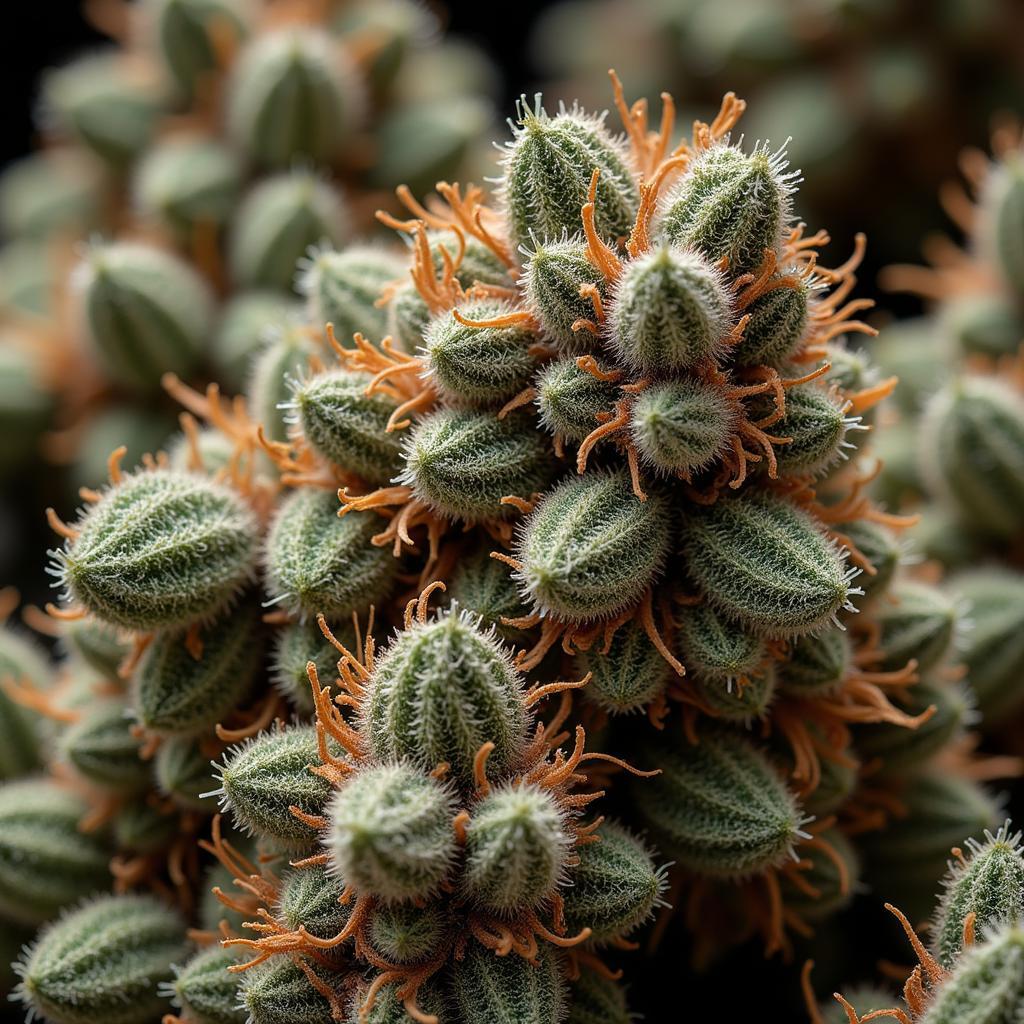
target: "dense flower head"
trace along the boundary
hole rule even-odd
[[[864,885],[922,862],[920,885],[934,885],[936,850],[994,805],[969,775],[977,762],[964,750],[974,702],[955,665],[962,649],[994,689],[1015,671],[1016,591],[978,620],[1001,651],[963,646],[965,603],[903,565],[899,532],[912,523],[875,503],[865,445],[876,405],[894,389],[857,342],[874,334],[852,293],[864,239],[841,267],[818,265],[827,238],[795,220],[796,184],[782,149],[733,137],[745,104],[733,96],[677,144],[670,97],[657,131],[612,75],[623,137],[580,108],[520,103],[495,193],[441,181],[432,200],[398,189],[409,218],[378,214],[406,245],[350,243],[362,206],[332,185],[390,82],[385,52],[334,53],[350,24],[265,26],[232,0],[152,0],[162,55],[177,94],[201,99],[230,47],[224,104],[232,150],[209,138],[160,140],[134,176],[140,214],[174,239],[168,246],[97,245],[80,270],[82,332],[142,394],[158,380],[184,410],[176,437],[125,474],[115,451],[107,489],[84,488],[76,522],[47,517],[65,544],[51,557],[64,602],[48,609],[68,658],[55,681],[15,644],[0,644],[3,719],[0,917],[41,924],[113,881],[118,895],[60,918],[24,956],[22,998],[60,1024],[81,1005],[130,1024],[176,1004],[182,1023],[625,1024],[630,1012],[606,960],[677,892],[688,922],[729,920],[701,941],[704,958],[758,931],[775,954],[842,911]],[[1014,493],[1016,409],[992,387],[965,412],[955,388],[935,399],[936,430],[923,467],[998,537]],[[998,902],[1020,856],[1001,832],[999,871],[965,870],[946,932]],[[194,390],[180,379],[201,363],[208,334],[214,362],[244,394]],[[108,988],[91,982],[94,961],[155,1001],[110,1010]],[[223,257],[209,291],[192,266],[212,225]],[[608,822],[596,810],[621,771],[636,776]],[[979,475],[969,456],[982,438],[999,472]],[[370,38],[402,5],[387,14],[359,5]],[[195,913],[187,942],[170,900]],[[52,750],[53,780],[26,780]],[[213,297],[241,287],[215,321]],[[44,889],[26,863],[60,878]],[[51,992],[61,971],[75,984]]]

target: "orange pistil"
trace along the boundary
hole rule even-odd
[[[227,728],[218,722],[215,727],[215,733],[218,739],[225,743],[236,743],[256,735],[266,729],[276,718],[280,719],[285,711],[285,704],[278,694],[272,692],[252,711],[236,710],[231,713],[230,719],[250,719],[246,724],[235,728]]]
[[[232,443],[232,452],[227,464],[214,474],[214,479],[225,480],[242,493],[252,498],[256,496],[257,488],[261,493],[261,502],[267,505],[273,496],[268,491],[269,484],[261,481],[258,488],[254,475],[256,450],[260,447],[259,426],[249,417],[244,397],[238,396],[229,401],[221,396],[219,386],[211,382],[203,395],[186,385],[174,373],[165,373],[161,381],[163,388],[189,412],[218,430]],[[188,437],[189,428],[183,419],[182,424]],[[194,458],[199,459],[197,448],[193,453]]]
[[[395,193],[416,220],[401,222],[383,212],[378,212],[377,218],[386,225],[400,231],[412,231],[417,220],[435,230],[459,230],[485,244],[510,270],[516,266],[509,244],[504,240],[499,216],[483,203],[484,191],[479,186],[467,184],[464,195],[459,184],[440,182],[435,186],[440,199],[435,210],[428,210],[417,201],[407,186],[399,186]]]
[[[626,248],[631,257],[635,258],[651,249],[650,226],[656,211],[660,194],[668,178],[676,173],[685,169],[689,161],[687,157],[677,156],[664,162],[658,169],[650,182],[640,182],[640,202],[634,224],[626,243]]]
[[[534,315],[527,311],[515,311],[505,314],[481,320],[470,319],[456,309],[452,309],[452,315],[456,321],[465,326],[473,328],[502,328],[514,326],[526,326],[533,330],[538,330],[539,326]]]
[[[434,514],[430,507],[415,496],[411,486],[390,486],[359,496],[350,495],[346,487],[337,491],[341,506],[337,515],[342,516],[351,511],[361,511],[369,509],[387,509],[389,516],[388,526],[370,540],[376,546],[391,545],[396,558],[401,554],[403,545],[412,550],[417,550],[410,531],[418,526],[426,526],[429,544],[429,554],[426,572],[437,560],[440,550],[440,541],[448,526],[447,521]]]
[[[600,173],[600,169],[595,167],[590,182],[587,202],[582,208],[581,213],[586,244],[586,256],[609,283],[616,281],[623,270],[623,265],[616,253],[598,234],[596,228],[595,216],[597,189]]]

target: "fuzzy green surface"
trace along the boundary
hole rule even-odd
[[[778,446],[775,452],[779,470],[782,474],[821,476],[846,456],[847,451],[855,447],[850,440],[851,430],[858,423],[846,416],[843,398],[813,383],[787,389],[785,401],[785,415],[770,429],[773,434],[790,438],[789,442]],[[755,419],[770,413],[771,403],[755,403]]]
[[[948,594],[936,587],[912,580],[900,580],[891,588],[892,601],[885,602],[876,610],[876,619],[880,626],[878,646],[882,655],[879,667],[884,670],[899,670],[911,659],[917,660],[918,671],[926,671],[938,665],[952,648],[959,614],[955,602]]]
[[[148,787],[150,780],[149,766],[139,757],[139,739],[132,735],[131,713],[125,700],[116,698],[98,701],[62,733],[59,740],[59,755],[74,767],[81,776],[103,788],[126,794],[138,793]]]
[[[55,916],[62,908],[110,885],[109,862],[111,851],[102,835],[81,833],[77,823],[89,812],[89,804],[80,796],[43,778],[6,783],[0,789],[0,911],[6,919],[29,925],[38,925]]]
[[[770,663],[755,670],[741,680],[724,684],[720,681],[695,679],[695,685],[699,694],[716,715],[724,721],[740,724],[749,724],[765,718],[776,696],[777,688],[777,675],[774,665]]]
[[[318,864],[290,870],[283,876],[274,917],[293,932],[301,926],[313,936],[326,940],[334,936],[343,928],[351,913],[352,903],[342,904],[339,900],[345,888],[345,881]]]
[[[248,407],[254,420],[262,426],[265,436],[272,441],[285,443],[288,439],[293,392],[291,381],[300,380],[308,369],[309,357],[314,351],[314,345],[297,321],[282,314],[280,321],[267,327],[261,348],[250,358],[245,390]]]
[[[610,617],[639,600],[663,570],[670,545],[671,528],[667,501],[655,492],[642,502],[633,494],[628,477],[622,472],[590,472],[582,476],[569,477],[547,492],[527,518],[514,552],[523,567],[515,573],[522,595],[536,611],[574,622]]]
[[[695,873],[739,879],[780,864],[789,856],[797,837],[802,815],[795,796],[785,787],[779,771],[742,731],[724,727],[702,730],[698,745],[669,743],[661,737],[645,745],[645,767],[660,768],[663,773],[651,779],[644,779],[631,790],[638,812],[659,838],[664,852]]]
[[[843,684],[852,666],[853,651],[850,638],[846,632],[835,627],[831,627],[820,632],[798,638],[790,647],[787,659],[779,664],[779,681],[785,691],[795,696],[815,696],[835,693]]]
[[[302,716],[310,717],[314,709],[311,685],[307,670],[308,662],[313,661],[322,686],[335,679],[338,653],[325,638],[315,618],[303,622],[287,623],[276,632],[272,647],[269,669],[273,685]],[[332,631],[342,644],[355,653],[355,632],[350,622],[337,627],[332,627]]]
[[[245,605],[227,617],[217,620],[199,634],[202,646],[201,656],[197,659],[187,650],[185,631],[175,630],[161,633],[147,649],[133,676],[133,704],[140,722],[149,731],[166,735],[189,735],[209,730],[237,707],[244,704],[261,661],[262,650],[259,611],[255,606]]]
[[[1019,395],[1001,380],[968,376],[956,380],[946,389],[935,396],[925,412],[919,432],[919,456],[923,475],[931,490],[953,503],[966,523],[1002,539],[1010,537],[1020,530],[1020,509],[1024,503],[1024,411]]]
[[[448,972],[448,985],[454,1019],[463,1024],[560,1024],[568,1007],[568,994],[557,957],[549,944],[540,943],[535,965],[518,956],[497,957],[478,943],[471,941],[462,960],[453,961]]]
[[[738,366],[751,366],[764,365],[778,367],[785,363],[799,347],[808,323],[808,306],[809,290],[805,282],[801,282],[795,287],[784,286],[775,288],[760,296],[744,311],[750,317],[739,342],[731,350],[731,358]]]
[[[371,538],[381,530],[381,520],[374,512],[353,511],[339,518],[339,501],[334,491],[315,488],[300,488],[288,495],[279,506],[269,528],[264,555],[267,590],[275,604],[304,617],[321,613],[330,618],[344,618],[386,598],[392,587],[400,564],[388,548],[371,545]]]
[[[158,391],[162,374],[169,371],[183,376],[193,369],[203,349],[213,322],[214,306],[207,284],[187,263],[172,254],[143,243],[118,242],[95,246],[86,253],[75,273],[82,329],[107,376],[133,391],[151,392]]]
[[[616,383],[600,380],[577,365],[575,357],[565,357],[546,364],[537,374],[534,384],[537,393],[536,402],[542,425],[555,436],[576,442],[581,441],[599,425],[598,414],[611,411],[620,391]]]
[[[748,493],[719,499],[714,505],[691,507],[682,525],[681,547],[688,569],[709,603],[753,631],[766,636],[796,636],[824,625],[843,608],[851,593],[848,572],[836,548],[809,514],[785,501],[768,495]]]
[[[903,554],[903,550],[900,539],[891,529],[866,519],[835,523],[833,529],[843,537],[843,543],[851,543],[867,560],[874,571],[864,570],[857,578],[857,583],[864,591],[864,596],[856,601],[862,605],[887,591],[895,579]],[[914,543],[918,541],[918,531],[914,531]]]
[[[762,147],[747,155],[734,146],[720,144],[707,149],[694,160],[683,177],[667,198],[665,211],[660,227],[663,237],[670,243],[693,248],[712,261],[727,257],[730,274],[735,275],[754,270],[761,264],[765,249],[776,249],[790,217],[790,187],[782,173],[783,165]]]
[[[248,1013],[248,1024],[336,1024],[331,1006],[326,998],[316,990],[298,964],[288,954],[279,954],[243,974],[240,987],[240,1002]],[[308,960],[306,964],[327,987],[339,992],[343,992],[352,980],[347,974]]]
[[[644,464],[664,474],[695,474],[715,464],[729,449],[740,414],[738,407],[720,386],[693,378],[684,378],[644,389],[631,409],[630,436]]]
[[[387,903],[424,899],[434,894],[451,870],[458,850],[451,823],[457,809],[452,791],[433,778],[403,763],[364,768],[348,778],[332,799],[328,811],[330,825],[325,841],[333,867],[357,893],[375,896]]]
[[[99,502],[88,508],[75,525],[80,534],[55,555],[56,567],[74,598],[100,619],[136,631],[184,624],[214,615],[228,604],[253,573],[258,531],[253,513],[237,493],[196,475],[163,470],[133,473],[105,492]]]
[[[414,904],[380,904],[374,907],[369,926],[369,938],[374,949],[388,961],[402,964],[424,962],[442,946],[450,923],[443,907],[433,904],[419,907]]]
[[[490,556],[494,544],[488,537],[482,542],[460,556],[449,577],[447,593],[451,600],[480,618],[480,625],[487,630],[493,626],[500,637],[509,642],[526,642],[529,636],[527,632],[506,624],[501,620],[523,618],[528,611],[505,565]]]
[[[292,289],[298,262],[311,246],[321,244],[342,245],[350,233],[349,213],[339,192],[307,171],[296,170],[266,179],[254,187],[243,200],[233,221],[228,254],[229,267],[236,287],[275,289],[285,293]]]
[[[933,922],[932,943],[937,959],[947,968],[953,967],[963,951],[964,928],[968,915],[974,914],[974,935],[984,938],[1001,924],[1019,922],[1024,916],[1024,860],[1020,848],[1020,834],[1011,834],[1008,821],[997,833],[986,832],[984,844],[970,837],[966,842],[967,861],[953,859],[943,884],[944,888]]]
[[[426,372],[444,397],[453,402],[479,407],[500,404],[514,396],[528,384],[536,363],[529,350],[536,340],[534,332],[524,325],[476,328],[464,325],[455,319],[453,312],[446,311],[438,314],[428,323],[424,337]],[[515,310],[511,303],[490,299],[476,299],[462,304],[457,311],[468,320],[483,321],[506,315]]]
[[[635,1019],[629,1012],[624,988],[620,983],[592,970],[584,969],[578,978],[570,984],[570,1010],[565,1024],[631,1024]]]
[[[291,847],[309,846],[316,838],[312,829],[289,812],[289,807],[295,805],[305,814],[320,815],[324,813],[331,795],[331,785],[307,768],[320,763],[315,729],[311,726],[293,726],[261,734],[228,751],[220,768],[224,803],[231,812],[236,825],[251,833],[280,840]]]
[[[282,167],[301,162],[332,163],[351,136],[361,107],[357,71],[350,65],[348,55],[326,31],[302,27],[285,27],[263,33],[245,48],[231,67],[227,90],[227,132],[233,143],[254,162],[265,166]]]
[[[594,347],[594,337],[589,331],[581,329],[573,330],[573,325],[582,320],[597,321],[593,300],[580,296],[580,287],[588,286],[596,287],[603,300],[607,298],[603,276],[588,259],[584,243],[576,237],[570,240],[550,240],[536,246],[527,258],[523,273],[522,285],[529,307],[539,321],[545,337],[561,351],[567,353],[585,353]]]
[[[949,588],[969,604],[968,618],[973,625],[967,632],[960,655],[967,668],[972,691],[976,696],[985,721],[994,721],[996,717],[1013,709],[1024,697],[1024,574],[1006,567],[992,567],[966,571],[954,577]]]
[[[617,630],[606,650],[600,645],[580,655],[582,671],[592,673],[592,678],[580,693],[585,702],[596,706],[610,715],[629,714],[645,708],[662,695],[675,673],[654,645],[641,624],[634,621],[625,624]]]
[[[209,758],[200,751],[194,737],[169,737],[162,742],[153,760],[154,783],[161,793],[171,798],[176,805],[182,808],[208,814],[216,811],[217,801],[215,796],[207,795],[214,787],[214,774]]]
[[[732,326],[731,301],[723,275],[697,253],[681,248],[662,246],[629,262],[616,283],[606,328],[609,345],[618,362],[643,375],[661,376],[682,371],[722,354],[726,337]]]
[[[301,290],[306,296],[308,318],[316,329],[332,322],[337,340],[346,347],[351,347],[353,335],[357,332],[376,342],[386,334],[387,311],[376,304],[386,286],[405,279],[407,272],[404,261],[391,251],[369,245],[354,245],[338,251],[326,250],[312,255],[299,280]]]
[[[639,839],[615,821],[602,824],[598,834],[601,840],[576,847],[575,853],[580,862],[571,870],[571,883],[563,892],[567,928],[570,935],[587,926],[592,930],[590,941],[600,945],[625,937],[649,918],[658,904],[666,882],[655,866],[651,853]]]
[[[171,980],[173,963],[180,963],[189,952],[184,923],[177,912],[149,896],[103,896],[72,911],[46,929],[18,967],[22,979],[17,996],[45,1019],[57,1024],[153,1024],[169,1006],[159,991],[160,983]]]
[[[474,805],[471,818],[466,827],[465,860],[462,879],[464,890],[470,901],[493,913],[504,915],[538,907],[549,897],[565,871],[570,842],[563,811],[548,790],[524,784],[498,787]]]
[[[412,487],[416,497],[445,517],[470,522],[511,518],[517,514],[512,507],[501,503],[503,497],[513,495],[523,497],[544,489],[553,471],[549,442],[525,414],[513,414],[499,421],[493,413],[456,409],[440,409],[430,413],[412,427],[404,447],[405,469],[397,480]]]
[[[508,651],[495,636],[476,625],[472,616],[455,608],[425,623],[418,623],[398,634],[376,662],[362,711],[362,724],[372,755],[379,760],[408,758],[430,772],[443,761],[450,765],[451,777],[470,791],[474,784],[473,762],[481,745],[491,741],[495,746],[487,761],[487,774],[499,777],[517,765],[526,739],[528,717],[523,698],[523,683]]]
[[[922,1024],[1016,1024],[1024,1014],[1024,932],[1019,925],[1002,928],[964,954],[950,977],[944,981],[921,1019]]]
[[[189,958],[176,972],[173,988],[175,1000],[184,1012],[186,1019],[194,1024],[246,1024],[247,1013],[239,1004],[239,975],[229,972],[229,968],[239,963],[237,952],[215,944],[202,949]]]
[[[386,333],[397,341],[398,347],[408,352],[414,352],[422,344],[422,340],[431,316],[429,308],[412,282],[404,284],[397,288],[387,306]]]
[[[595,226],[600,237],[613,241],[630,233],[639,203],[639,194],[627,164],[623,146],[609,135],[601,120],[573,109],[550,118],[538,104],[530,109],[523,97],[520,116],[504,158],[502,189],[511,238],[516,245],[529,245],[534,238],[541,244],[560,240],[566,233],[575,234],[582,228],[581,210],[587,199],[593,169],[600,170],[595,206]]]
[[[407,1024],[411,1019],[405,1008],[404,1001],[396,994],[400,984],[384,985],[379,992],[373,1006],[366,1015],[361,1015],[361,1007],[365,998],[365,992],[359,992],[352,1003],[349,1016],[345,1018],[345,1024]],[[424,1013],[432,1013],[446,1024],[450,1007],[442,982],[438,979],[432,977],[417,992],[416,1003]]]
[[[766,657],[766,650],[763,640],[714,608],[710,603],[705,603],[685,608],[679,616],[678,652],[687,671],[708,682],[727,683],[754,672]]]
[[[143,216],[171,230],[178,237],[188,241],[189,232],[223,226],[228,222],[240,196],[242,185],[242,170],[239,160],[230,149],[213,139],[197,135],[179,135],[162,140],[147,153],[136,169],[134,181],[135,204]]]

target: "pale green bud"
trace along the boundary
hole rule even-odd
[[[389,419],[397,407],[397,402],[383,393],[365,394],[371,375],[340,369],[318,374],[304,381],[296,381],[289,406],[294,410],[295,423],[304,438],[316,452],[345,470],[355,473],[371,484],[387,484],[401,471],[402,436],[399,432],[386,430]]]
[[[105,492],[100,500],[87,508],[76,524],[77,537],[52,554],[53,566],[48,570],[60,580],[74,598],[102,620],[131,629],[143,630],[183,624],[212,616],[229,604],[253,572],[257,534],[254,515],[237,493],[197,475],[161,470],[132,473]]]
[[[159,984],[172,980],[172,965],[182,961],[189,951],[184,924],[178,913],[150,896],[120,895],[100,897],[75,909],[43,931],[35,945],[24,954],[16,969],[22,979],[15,996],[46,1020],[58,1024],[151,1024],[168,1006]]]
[[[0,914],[6,919],[33,926],[51,919],[66,906],[94,893],[108,888],[110,884],[108,844],[100,835],[79,832],[78,823],[90,810],[83,797],[49,780],[33,779],[0,785]]]
[[[492,633],[484,632],[469,614],[455,608],[423,623],[416,623],[398,634],[377,661],[362,710],[363,728],[373,756],[379,760],[405,758],[415,761],[429,772],[442,762],[449,763],[452,778],[469,791],[474,785],[474,760],[480,747],[487,742],[495,744],[485,767],[499,777],[517,765],[526,739],[527,715],[523,699],[523,682],[507,651]]]
[[[780,245],[783,231],[791,219],[791,198],[799,172],[787,172],[788,162],[783,148],[772,154],[765,145],[760,145],[749,155],[728,144],[718,144],[699,154],[668,198],[661,226],[662,234],[668,242],[694,249],[713,262],[726,257],[730,274],[735,275],[755,270],[761,263],[766,249],[774,250]]]
[[[620,363],[645,376],[662,376],[688,369],[709,359],[716,359],[723,354],[732,325],[731,301],[724,276],[696,252],[664,246],[627,263],[616,285],[608,323],[610,349]]]
[[[490,912],[502,915],[535,908],[546,901],[564,876],[570,842],[563,811],[550,791],[531,785],[502,785],[474,804],[470,820],[466,827],[465,860],[462,879],[463,890],[470,901]],[[581,865],[572,874],[574,885],[579,885]]]
[[[82,330],[109,377],[136,391],[155,391],[166,371],[185,376],[195,365],[207,341],[213,318],[213,299],[206,284],[190,266],[178,257],[144,243],[118,242],[92,246],[74,273],[73,281],[77,290]]]
[[[458,848],[452,823],[457,808],[452,792],[436,779],[404,764],[386,764],[363,769],[349,777],[335,794],[328,809],[329,829],[325,841],[334,868],[357,893],[374,895],[386,903],[425,899],[435,894],[452,869]]]
[[[191,735],[208,731],[246,701],[261,661],[260,622],[258,608],[247,605],[210,625],[199,634],[202,650],[198,659],[187,647],[185,630],[172,630],[161,633],[148,647],[133,676],[133,705],[139,721],[147,731],[165,735]]]
[[[338,190],[306,170],[296,170],[266,179],[256,186],[243,201],[235,216],[229,248],[229,264],[236,287],[276,289],[285,292],[292,289],[299,261],[312,245],[342,245],[350,234],[349,213]]]
[[[750,630],[766,636],[792,636],[819,629],[849,605],[850,597],[860,592],[849,584],[858,569],[847,569],[838,550],[808,514],[785,500],[761,494],[746,493],[732,497],[722,497],[711,506],[691,506],[683,523],[681,545],[690,573],[710,604],[725,615],[735,617]]]
[[[680,743],[662,736],[644,742],[645,760],[662,773],[632,788],[633,801],[644,819],[659,838],[662,849],[678,863],[695,872],[715,876],[741,878],[781,864],[791,854],[803,821],[796,798],[789,792],[772,762],[742,732],[724,727],[702,729],[698,744]]]
[[[266,584],[272,602],[304,618],[322,613],[331,618],[342,619],[382,601],[391,591],[400,564],[388,548],[371,545],[371,538],[380,530],[380,519],[372,512],[353,511],[339,518],[337,497],[332,491],[304,487],[293,492],[280,505],[270,525],[265,550]]]
[[[227,223],[239,199],[242,183],[242,170],[233,152],[212,138],[185,134],[172,136],[149,150],[136,169],[134,184],[136,206],[141,214],[168,228],[185,241],[194,240],[194,231],[223,226]]]
[[[644,502],[635,497],[626,474],[593,472],[580,477],[570,477],[547,492],[527,520],[514,552],[523,566],[515,575],[523,595],[538,611],[571,621],[607,618],[641,599],[645,591],[660,576],[667,559],[671,533],[668,503],[658,494],[651,494]]]
[[[560,240],[566,233],[575,234],[581,229],[581,209],[587,201],[593,170],[600,170],[595,207],[595,224],[598,235],[611,242],[630,233],[639,203],[639,195],[620,141],[610,137],[601,118],[586,114],[576,107],[549,118],[537,95],[532,110],[524,95],[517,105],[517,119],[504,156],[502,188],[513,243],[528,246],[533,238],[540,244]]]
[[[538,339],[528,327],[517,325],[506,327],[469,327],[456,320],[453,312],[441,312],[428,323],[424,338],[426,376],[435,384],[442,396],[454,403],[481,406],[499,404],[521,391],[530,380],[535,364],[530,348]],[[480,321],[502,316],[513,309],[508,303],[485,299],[469,301],[460,307],[459,313],[470,320]]]
[[[742,410],[720,384],[693,378],[684,378],[647,388],[638,397],[631,411],[630,436],[643,462],[656,471],[666,474],[679,474],[688,477],[712,466],[729,450]]]
[[[248,45],[231,68],[227,105],[227,126],[230,139],[255,163],[283,168],[301,158],[321,163],[332,163],[340,156],[360,117],[362,102],[358,77],[346,52],[325,32],[314,28],[293,27],[262,33]]]
[[[500,420],[493,413],[441,408],[427,415],[412,428],[404,449],[406,467],[397,480],[412,487],[416,496],[445,517],[471,522],[512,518],[516,513],[512,506],[500,502],[504,496],[526,497],[543,490],[550,479],[554,466],[544,437],[524,414],[514,414]]]
[[[317,328],[332,322],[337,340],[346,347],[352,347],[352,336],[358,332],[373,340],[379,340],[386,332],[387,311],[377,304],[386,286],[407,278],[406,264],[399,256],[382,248],[365,245],[354,245],[338,251],[329,249],[312,252],[305,264],[300,263],[301,272],[297,280],[299,289],[306,297],[307,318]]]

